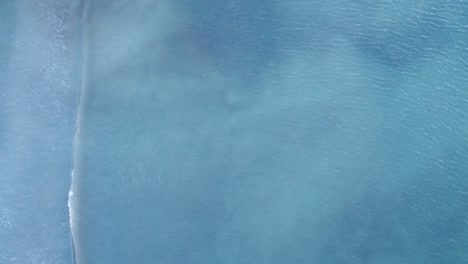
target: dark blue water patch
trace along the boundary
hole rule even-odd
[[[342,24],[342,31],[354,44],[360,50],[374,60],[385,65],[398,68],[411,64],[445,51],[452,44],[453,36],[459,29],[454,22],[463,18],[462,4],[454,1],[444,1],[432,5],[427,4],[419,6],[409,5],[402,3],[396,3],[392,6],[372,1],[356,1],[343,8],[343,14],[342,22],[337,22],[337,25]],[[397,10],[394,16],[386,14],[383,18],[379,14],[392,13],[384,9],[392,7]]]
[[[183,29],[175,34],[172,39],[174,45],[173,52],[184,56],[189,60],[202,60],[209,61],[213,66],[228,72],[233,72],[241,73],[245,79],[257,75],[270,61],[278,59],[279,53],[277,49],[284,35],[280,35],[278,29],[283,28],[284,18],[277,1],[270,1],[264,0],[256,1],[238,0],[226,2],[211,0],[205,1],[201,0],[195,1],[180,0],[174,2],[182,14],[186,14],[188,22],[183,25]]]

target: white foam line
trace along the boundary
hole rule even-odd
[[[73,199],[74,199],[73,194],[73,188],[74,186],[73,181],[75,177],[74,176],[74,169],[72,169],[71,178],[72,176],[72,182],[71,187],[69,192],[68,201],[70,229],[71,231],[71,238],[73,259],[73,263],[79,263],[77,262],[76,251],[76,246],[75,248],[76,242],[76,231],[74,227],[73,223],[75,219],[73,211],[75,210],[73,204],[74,204]]]
[[[70,224],[72,244],[73,262],[74,264],[80,263],[79,259],[78,248],[79,244],[77,240],[77,227],[75,224],[78,220],[75,213],[78,209],[75,194],[77,194],[76,186],[77,184],[77,174],[79,174],[77,166],[80,164],[79,157],[80,159],[79,143],[83,114],[83,99],[85,96],[87,81],[88,46],[88,9],[90,4],[88,0],[79,0],[76,7],[71,10],[75,12],[79,15],[75,30],[79,31],[78,36],[79,42],[78,47],[81,51],[80,57],[79,80],[78,102],[73,143],[73,160],[71,174],[71,184],[68,197],[69,218]]]

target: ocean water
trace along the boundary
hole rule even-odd
[[[73,60],[76,60],[72,43],[67,40],[70,11],[68,3],[49,0],[42,1],[1,1],[0,6],[0,264],[61,264],[72,263],[71,240],[67,202],[70,185],[72,162],[72,144],[76,115],[78,88],[75,84],[78,79]]]
[[[84,9],[85,66],[79,126],[75,182],[76,208],[76,250],[78,263],[318,263],[322,264],[359,263],[379,264],[394,263],[466,263],[468,256],[468,97],[467,3],[462,1],[253,1],[175,0],[171,1],[110,1],[88,2]]]
[[[0,2],[1,23],[0,62],[0,263],[155,264],[312,264],[419,264],[466,263],[468,259],[468,41],[468,2],[455,0],[395,1],[376,0],[294,1],[137,0],[61,1]]]

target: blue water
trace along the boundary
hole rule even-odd
[[[72,262],[71,239],[67,204],[72,158],[72,143],[75,123],[78,89],[74,84],[79,79],[74,70],[74,55],[73,46],[66,38],[70,16],[68,4],[55,1],[1,1],[0,6],[0,171],[0,264],[63,264]]]
[[[459,1],[254,1],[176,0],[130,4],[123,1],[104,1],[88,5],[84,37],[88,44],[85,95],[82,99],[82,115],[77,182],[78,197],[79,263],[380,263],[466,263],[468,256],[468,181],[466,177],[468,170],[468,96],[467,3]]]
[[[326,264],[419,264],[466,263],[468,258],[468,95],[468,3],[463,1],[371,1],[185,0],[135,1],[112,0],[64,2],[52,0],[0,5],[0,31],[10,33],[0,40],[0,117],[0,263],[71,263],[72,250],[67,202],[73,168],[72,224],[76,264],[259,264],[309,263]]]

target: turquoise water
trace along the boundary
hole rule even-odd
[[[51,0],[0,5],[1,23],[0,56],[0,263],[72,263],[68,192],[72,182],[71,213],[75,262],[79,264],[206,264],[303,263],[334,264],[466,263],[468,256],[468,101],[468,49],[468,3],[461,1],[347,1],[187,0],[134,1],[112,0],[63,2]]]
[[[457,1],[429,1],[414,3],[406,1],[234,1],[228,2],[179,0],[128,4],[123,1],[93,3],[88,6],[84,37],[88,43],[79,153],[78,173],[75,178],[78,194],[79,263],[451,263],[464,263],[467,257],[468,221],[467,141],[468,93],[465,88],[468,78],[466,41],[467,3]]]

